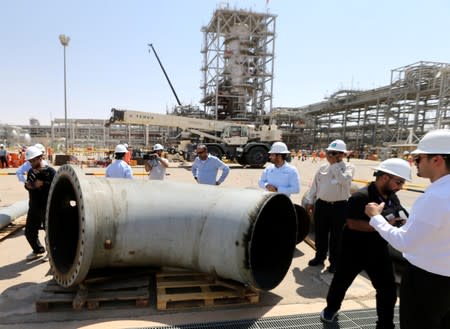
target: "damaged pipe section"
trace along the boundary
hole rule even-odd
[[[81,283],[91,269],[111,267],[156,266],[173,266],[191,269],[238,281],[263,290],[273,289],[282,281],[290,266],[296,244],[297,228],[295,207],[286,195],[257,190],[219,187],[214,186],[160,181],[96,178],[87,176],[80,169],[64,164],[57,172],[51,187],[47,206],[46,223],[47,232],[46,237],[47,248],[55,279],[61,286],[70,287]]]

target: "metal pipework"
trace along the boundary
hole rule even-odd
[[[274,289],[282,280],[290,267],[296,243],[296,212],[290,199],[283,194],[269,193],[260,190],[219,187],[215,186],[159,181],[97,178],[84,175],[83,171],[70,165],[63,165],[57,172],[51,187],[47,206],[46,221],[46,244],[55,279],[60,286],[70,287],[81,283],[91,269],[111,267],[154,266],[175,266],[215,274],[221,277],[235,280],[263,290]]]
[[[7,207],[0,209],[0,229],[9,225],[13,220],[26,214],[28,210],[28,200],[21,200]]]

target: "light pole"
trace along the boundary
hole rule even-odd
[[[64,53],[64,103],[65,123],[65,152],[67,155],[68,151],[68,137],[67,116],[67,106],[66,85],[66,47],[68,46],[70,39],[71,38],[63,34],[60,34],[59,37],[60,42],[63,47]]]

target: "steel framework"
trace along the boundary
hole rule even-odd
[[[448,128],[450,124],[450,64],[444,63],[422,61],[391,70],[391,80],[389,85],[374,89],[364,91],[358,90],[340,90],[329,97],[324,101],[297,108],[275,108],[271,116],[284,130],[283,138],[292,148],[323,148],[332,140],[338,138],[345,140],[350,148],[356,150],[361,150],[368,145],[375,146],[386,146],[403,142],[407,140],[411,141],[411,136],[421,136],[431,129]]]
[[[203,55],[203,80],[201,86],[203,97],[201,101],[205,108],[205,112],[213,118],[218,119],[249,120],[256,120],[266,113],[271,112],[272,103],[275,39],[275,32],[276,16],[272,14],[222,8],[215,11],[209,24],[201,28],[204,35],[204,44],[201,51]]]

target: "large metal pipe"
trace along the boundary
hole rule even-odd
[[[21,200],[7,207],[0,209],[0,229],[9,225],[13,220],[26,214],[28,210],[28,200]]]
[[[61,285],[67,287],[73,286],[83,281],[90,270],[95,268],[141,266],[176,266],[214,274],[248,284],[259,289],[271,290],[282,281],[290,266],[296,243],[296,212],[290,199],[286,195],[257,190],[219,187],[214,186],[158,181],[97,178],[86,176],[80,169],[64,164],[57,172],[51,187],[47,206],[46,223],[47,232],[46,241],[55,280]]]

